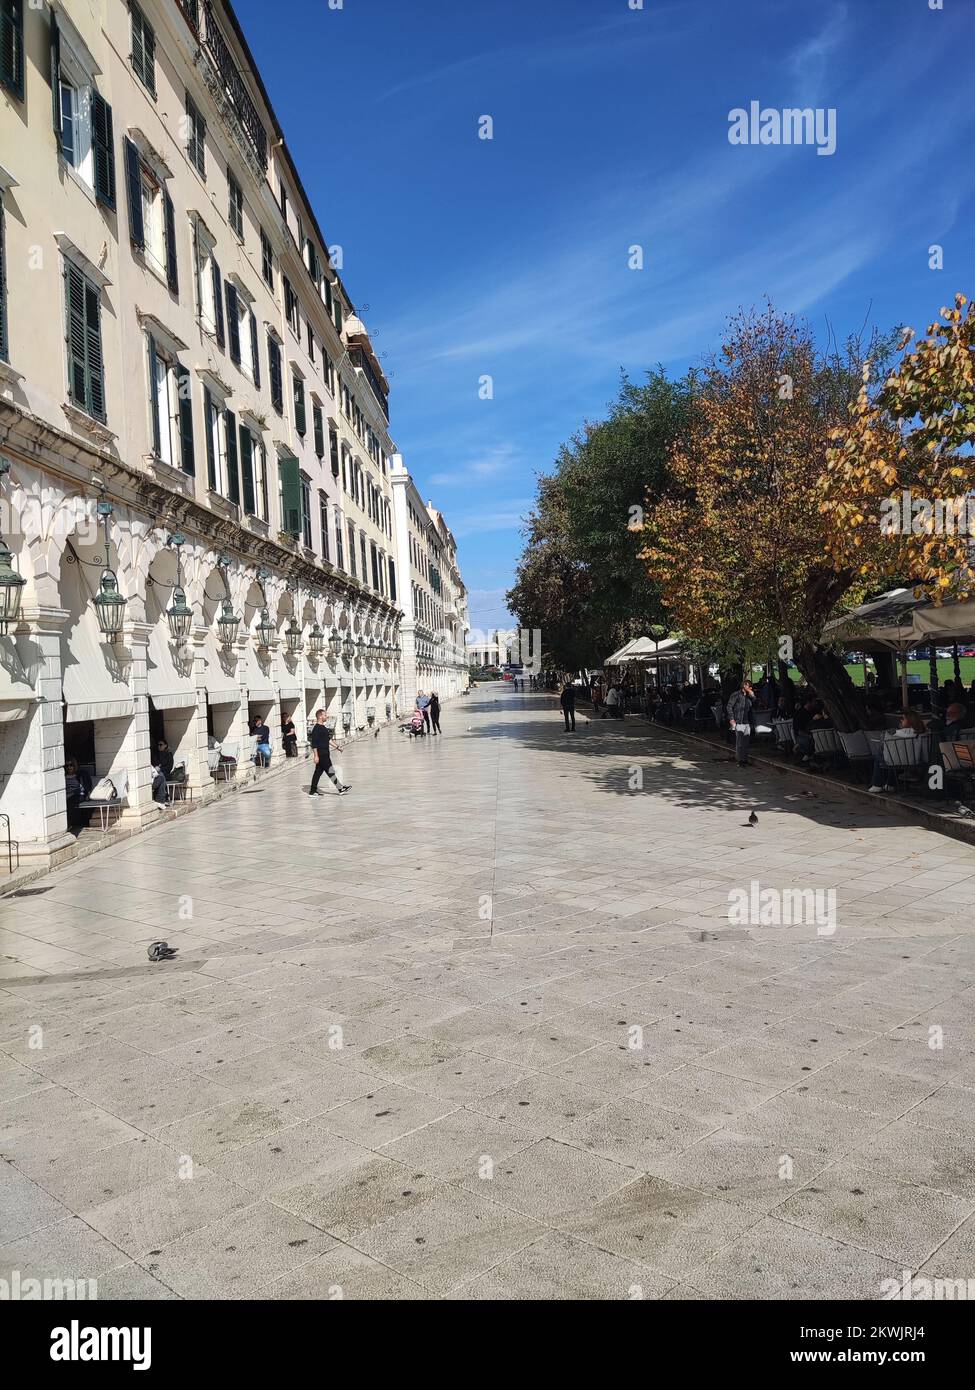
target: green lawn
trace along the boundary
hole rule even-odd
[[[962,657],[959,662],[962,681],[967,688],[975,677],[975,658]],[[952,658],[938,659],[939,684],[943,684],[946,679],[954,679],[954,664]],[[908,661],[908,674],[918,674],[925,684],[929,679],[929,662],[925,661]],[[864,681],[863,664],[847,664],[847,669],[854,683],[862,686]],[[790,672],[791,678],[797,683],[802,679],[799,671],[793,668]],[[755,677],[759,678],[761,674],[761,667],[754,667]],[[897,670],[899,679],[900,665],[898,660]],[[871,662],[870,669],[874,669]]]

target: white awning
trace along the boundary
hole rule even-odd
[[[38,694],[30,684],[21,664],[13,637],[0,637],[0,723],[10,722],[26,717],[30,712],[31,705],[39,699]]]
[[[240,691],[237,684],[236,673],[237,656],[235,648],[229,654],[211,630],[207,637],[204,648],[205,670],[205,683],[207,698],[209,705],[238,704],[240,700]]]
[[[151,632],[148,645],[147,675],[149,696],[156,709],[161,710],[196,706],[197,697],[192,656],[186,658],[187,675],[178,668],[178,649],[170,637],[167,620],[163,619],[154,626]]]
[[[246,681],[249,699],[274,699],[275,692],[269,675],[270,665],[266,671],[260,661],[258,652],[253,643],[248,643],[246,650]]]
[[[300,684],[297,684],[289,677],[286,683],[283,683],[279,688],[279,694],[282,699],[300,699],[302,693]]]
[[[66,723],[129,717],[134,713],[133,697],[123,677],[117,654],[125,649],[106,642],[99,629],[96,614],[89,601],[82,604],[78,618],[62,637],[63,691],[66,708]]]

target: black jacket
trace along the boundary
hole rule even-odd
[[[576,694],[575,688],[571,685],[567,685],[563,689],[560,696],[560,702],[563,708],[570,709],[574,709]]]

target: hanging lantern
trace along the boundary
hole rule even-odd
[[[276,630],[270,619],[267,608],[262,609],[260,622],[257,628],[258,639],[261,646],[265,648],[269,648],[276,635]]]
[[[192,610],[187,603],[185,592],[181,586],[177,585],[174,589],[172,606],[167,610],[167,617],[171,636],[175,641],[182,642],[189,636],[193,617]]]
[[[217,621],[217,626],[221,642],[226,646],[231,646],[236,638],[240,623],[240,618],[234,613],[231,601],[225,597],[222,602],[222,609],[221,614]]]
[[[325,646],[325,635],[318,622],[316,621],[309,635],[309,648],[312,655],[319,656],[323,654]]]
[[[330,655],[337,661],[342,652],[342,640],[340,636],[337,632],[333,632],[328,641]]]
[[[301,626],[296,626],[292,620],[286,630],[286,639],[289,651],[295,654],[299,654],[303,649],[303,636]]]
[[[114,641],[122,632],[126,601],[119,593],[117,577],[111,570],[105,570],[101,577],[99,593],[93,600],[100,632]]]
[[[24,588],[27,581],[12,567],[12,554],[0,538],[0,635],[6,635],[9,624],[15,623],[19,616]]]
[[[355,645],[350,637],[346,637],[342,645],[342,650],[346,663],[349,664],[354,660],[355,654]]]

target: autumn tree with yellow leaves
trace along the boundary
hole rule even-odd
[[[926,336],[918,340],[910,329],[904,330],[901,361],[877,390],[877,372],[867,364],[849,422],[834,435],[818,507],[827,524],[825,534],[832,564],[863,576],[873,573],[879,543],[887,564],[907,575],[918,591],[936,600],[965,598],[975,593],[972,559],[975,469],[975,308],[959,293],[952,308],[942,308],[940,321],[929,326]]]
[[[825,623],[841,606],[850,607],[896,572],[898,561],[882,537],[865,528],[855,560],[835,546],[834,528],[848,523],[822,504],[831,438],[848,425],[867,359],[888,360],[891,341],[876,338],[863,350],[857,340],[826,353],[818,349],[808,326],[769,307],[733,318],[721,353],[699,373],[694,416],[668,457],[671,482],[666,496],[648,499],[646,562],[676,626],[692,638],[724,650],[761,651],[790,657],[827,705],[838,729],[859,728],[863,714],[863,692],[854,686],[839,655],[819,642]]]

